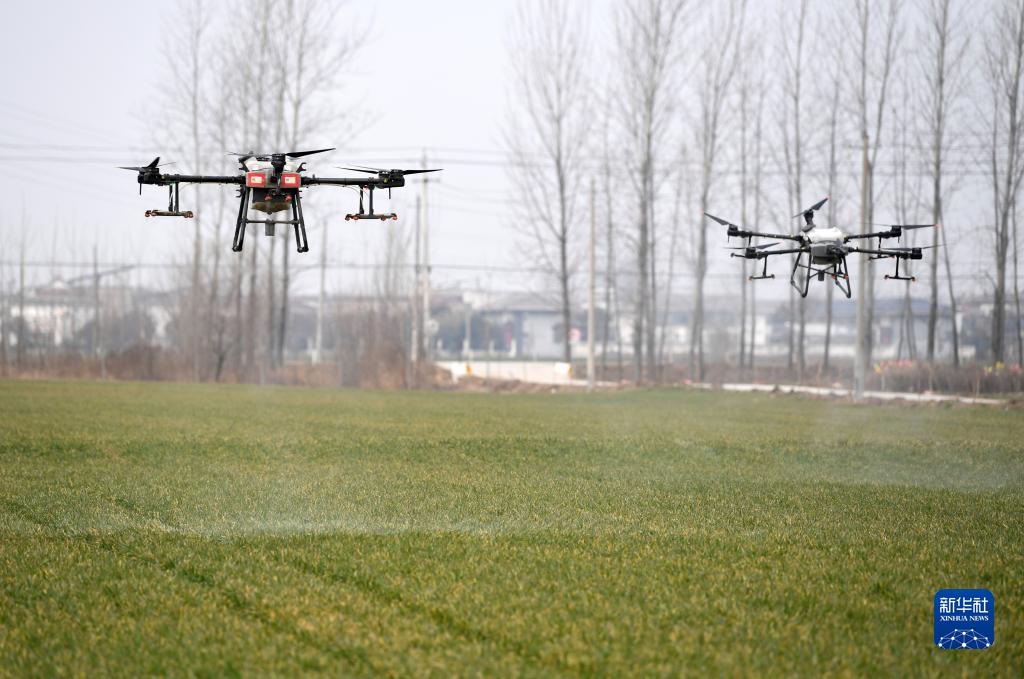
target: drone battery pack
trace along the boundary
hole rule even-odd
[[[283,172],[281,175],[279,184],[281,188],[299,188],[301,181],[300,175],[298,173],[288,172]]]

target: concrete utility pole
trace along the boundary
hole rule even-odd
[[[421,247],[422,216],[421,211],[421,196],[416,196],[416,210],[414,240],[414,280],[412,305],[414,317],[412,322],[411,355],[411,360],[414,366],[417,366],[423,353],[423,323],[422,304],[423,296],[422,284]]]
[[[318,303],[317,309],[314,352],[312,361],[314,365],[319,364],[322,359],[322,343],[323,323],[325,299],[325,282],[327,243],[328,231],[327,225],[325,222],[322,226],[323,234],[320,255],[320,273]]]
[[[465,293],[463,293],[464,330],[463,355],[465,361],[472,361],[472,335],[471,312],[471,307]]]
[[[596,232],[595,191],[594,182],[591,178],[590,189],[590,225],[588,255],[588,302],[587,325],[587,385],[588,391],[592,391],[594,387],[595,376],[594,337],[596,324],[595,319],[595,300],[596,296],[595,279],[595,246]]]
[[[866,327],[866,308],[865,304],[868,270],[866,254],[860,253],[858,257],[858,273],[856,315],[856,345],[854,373],[854,398],[859,401],[863,399],[866,375],[867,345],[867,334],[871,329]],[[870,168],[868,154],[869,139],[866,131],[863,135],[861,205],[860,234],[868,233],[867,223],[868,215],[869,189],[868,185]]]
[[[25,330],[26,325],[25,318],[25,242],[23,236],[21,244],[19,259],[19,286],[18,309],[18,322],[16,336],[16,365],[20,370],[24,358]]]
[[[430,181],[427,174],[423,174],[422,203],[422,227],[423,249],[422,255],[423,263],[423,292],[422,325],[422,333],[423,343],[425,347],[424,358],[429,362],[432,353],[430,343],[431,338],[429,329],[431,309],[429,232],[428,209],[428,185]],[[422,163],[423,170],[428,168],[426,151],[424,151]]]
[[[7,300],[6,293],[6,286],[4,278],[6,274],[4,265],[0,261],[0,376],[7,376],[8,362],[8,351],[7,347],[8,339]]]
[[[97,248],[94,244],[93,252],[94,304],[94,317],[93,340],[94,350],[100,361],[101,375],[101,379],[106,379],[106,370],[105,353],[102,344],[102,335],[100,293],[100,277],[98,269],[98,253]]]

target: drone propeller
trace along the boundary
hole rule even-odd
[[[156,157],[151,163],[145,166],[116,166],[120,169],[123,169],[140,172],[139,185],[139,194],[142,195],[142,173],[153,173],[158,172],[158,168],[175,164],[173,161],[161,164],[159,163],[160,157]]]
[[[388,196],[391,197],[391,191],[394,180],[403,178],[408,175],[441,171],[441,168],[433,169],[420,169],[410,170],[373,168],[356,166],[348,167],[340,167],[339,165],[338,169],[377,175],[383,181],[383,185],[388,188]]]
[[[307,156],[326,152],[335,150],[336,147],[327,148],[314,150],[302,151],[296,151],[288,152],[283,154],[291,158],[298,158]]]
[[[242,162],[248,158],[264,156],[266,157],[281,156],[285,156],[291,158],[299,158],[311,155],[335,150],[335,147],[322,149],[303,151],[293,151],[282,153],[259,153],[252,151],[247,153],[227,152],[227,155],[238,156]]]
[[[398,176],[402,176],[440,171],[442,168],[430,169],[417,169],[411,170],[391,169],[387,169],[364,167],[355,166],[353,167],[339,167],[339,169],[372,174]]]
[[[804,233],[808,232],[814,228],[814,212],[818,210],[828,201],[829,197],[826,197],[808,208],[793,216],[792,218],[804,217],[805,224],[801,229]]]
[[[120,169],[123,169],[135,171],[139,171],[152,170],[161,167],[175,164],[174,160],[171,162],[159,163],[160,158],[158,157],[149,164],[145,166],[116,166]]]
[[[819,210],[829,199],[829,197],[826,197],[821,200],[804,210],[803,210],[792,217],[793,218],[797,218],[805,215],[809,212],[813,213],[815,211]]]
[[[713,215],[709,213],[705,212],[704,214],[711,219],[716,222],[724,226],[731,227],[737,229],[743,228],[738,225]]]

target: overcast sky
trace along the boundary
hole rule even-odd
[[[134,176],[113,166],[141,164],[158,155],[173,161],[159,132],[144,116],[155,105],[165,71],[164,34],[174,18],[173,3],[137,2],[21,2],[8,5],[0,29],[0,54],[7,72],[0,100],[0,259],[12,260],[24,239],[30,260],[88,260],[96,244],[104,261],[163,262],[184,258],[193,230],[188,220],[143,218],[143,211],[167,204],[164,190],[147,186],[140,199]],[[517,3],[513,0],[391,0],[378,3],[352,3],[341,13],[339,31],[347,30],[346,19],[370,20],[372,39],[345,77],[347,97],[342,105],[371,118],[344,150],[310,161],[310,170],[321,175],[341,173],[332,167],[345,162],[394,167],[418,160],[425,149],[445,170],[430,193],[434,280],[442,284],[478,284],[495,289],[523,289],[526,278],[506,272],[447,268],[443,265],[501,267],[526,265],[515,246],[523,228],[509,211],[508,181],[503,167],[501,130],[507,102],[507,28]],[[355,195],[348,191],[312,190],[304,198],[310,212],[310,251],[299,264],[316,264],[324,222],[330,230],[329,258],[334,262],[372,263],[378,257],[380,224],[344,222],[343,215],[355,209]],[[392,208],[412,227],[412,204],[417,188],[396,192]],[[965,197],[962,190],[950,211],[967,220],[975,197],[987,211],[990,201],[983,195]],[[725,272],[732,263],[718,248],[724,239],[711,238],[713,271]],[[332,275],[335,288],[354,283],[359,271]],[[312,275],[299,275],[297,289],[308,292],[316,284]],[[594,29],[600,48],[607,48],[607,25]],[[343,143],[326,130],[314,142],[331,145]],[[762,294],[787,294],[782,277]],[[987,255],[971,251],[971,264]],[[245,26],[237,34],[250,40]]]
[[[6,8],[0,51],[8,72],[0,101],[0,239],[4,259],[14,258],[22,237],[21,206],[26,206],[28,259],[88,259],[96,243],[104,260],[161,261],[185,251],[183,240],[191,240],[191,223],[176,219],[144,219],[143,211],[167,204],[164,190],[147,186],[140,199],[134,177],[114,165],[147,163],[155,154],[174,161],[160,149],[159,134],[143,117],[153,106],[164,70],[162,33],[173,19],[172,3],[126,2],[19,2]],[[345,161],[388,166],[419,159],[423,150],[447,162],[438,187],[430,192],[433,254],[437,263],[514,264],[514,234],[503,214],[505,175],[500,166],[500,124],[504,103],[504,29],[513,3],[506,0],[424,2],[397,0],[391,2],[351,5],[339,17],[371,19],[371,40],[346,78],[352,109],[371,118],[349,145],[356,150],[313,159],[309,168],[320,175],[343,174],[332,167]],[[373,262],[377,240],[363,236],[380,229],[380,224],[344,222],[344,213],[356,210],[354,193],[326,190],[308,193],[305,203],[317,220],[331,212],[331,259]],[[396,193],[394,206],[411,228],[415,189]],[[483,272],[438,271],[439,278],[475,278]],[[314,263],[321,236],[311,232],[309,263]],[[317,143],[340,144],[327,130]]]

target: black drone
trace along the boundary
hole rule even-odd
[[[882,240],[892,238],[899,239],[905,230],[936,227],[936,224],[885,224],[886,230],[860,234],[847,234],[836,227],[819,227],[814,224],[814,213],[828,201],[827,197],[793,217],[804,217],[805,223],[799,234],[776,234],[751,231],[708,213],[707,217],[728,228],[727,236],[747,239],[744,246],[730,249],[743,251],[730,256],[764,261],[761,274],[749,276],[750,281],[776,277],[767,273],[768,258],[775,255],[796,254],[790,279],[791,283],[803,297],[807,295],[811,278],[816,276],[820,282],[828,275],[848,299],[852,296],[846,257],[854,253],[865,253],[872,259],[895,259],[895,275],[885,275],[886,279],[913,281],[914,277],[900,274],[900,260],[919,260],[923,258],[922,250],[935,246],[913,247],[883,247]],[[794,241],[799,246],[776,250],[770,249],[779,244],[775,242],[753,245],[752,238],[770,238]],[[851,240],[878,238],[877,248],[866,248],[848,245]],[[797,274],[801,268],[805,273],[801,281]]]
[[[169,193],[168,210],[146,210],[145,217],[159,216],[193,218],[194,212],[179,209],[179,185],[183,183],[237,185],[240,201],[232,248],[236,252],[242,251],[246,226],[250,224],[264,224],[266,236],[274,236],[276,224],[293,225],[297,249],[300,253],[309,251],[300,198],[302,188],[320,185],[352,187],[359,190],[359,211],[345,216],[346,220],[380,219],[398,219],[395,213],[374,213],[373,193],[375,189],[387,189],[390,197],[390,189],[404,187],[406,175],[438,171],[438,169],[424,169],[412,170],[364,168],[341,168],[377,176],[348,178],[304,177],[305,163],[294,159],[334,150],[328,149],[261,154],[252,152],[246,154],[230,153],[239,157],[240,174],[225,176],[161,174],[159,157],[146,166],[121,167],[130,170],[137,171],[140,195],[143,185],[167,186]],[[256,220],[247,218],[249,208],[270,215],[290,209],[293,218]],[[364,210],[363,193],[369,192],[369,211]]]

